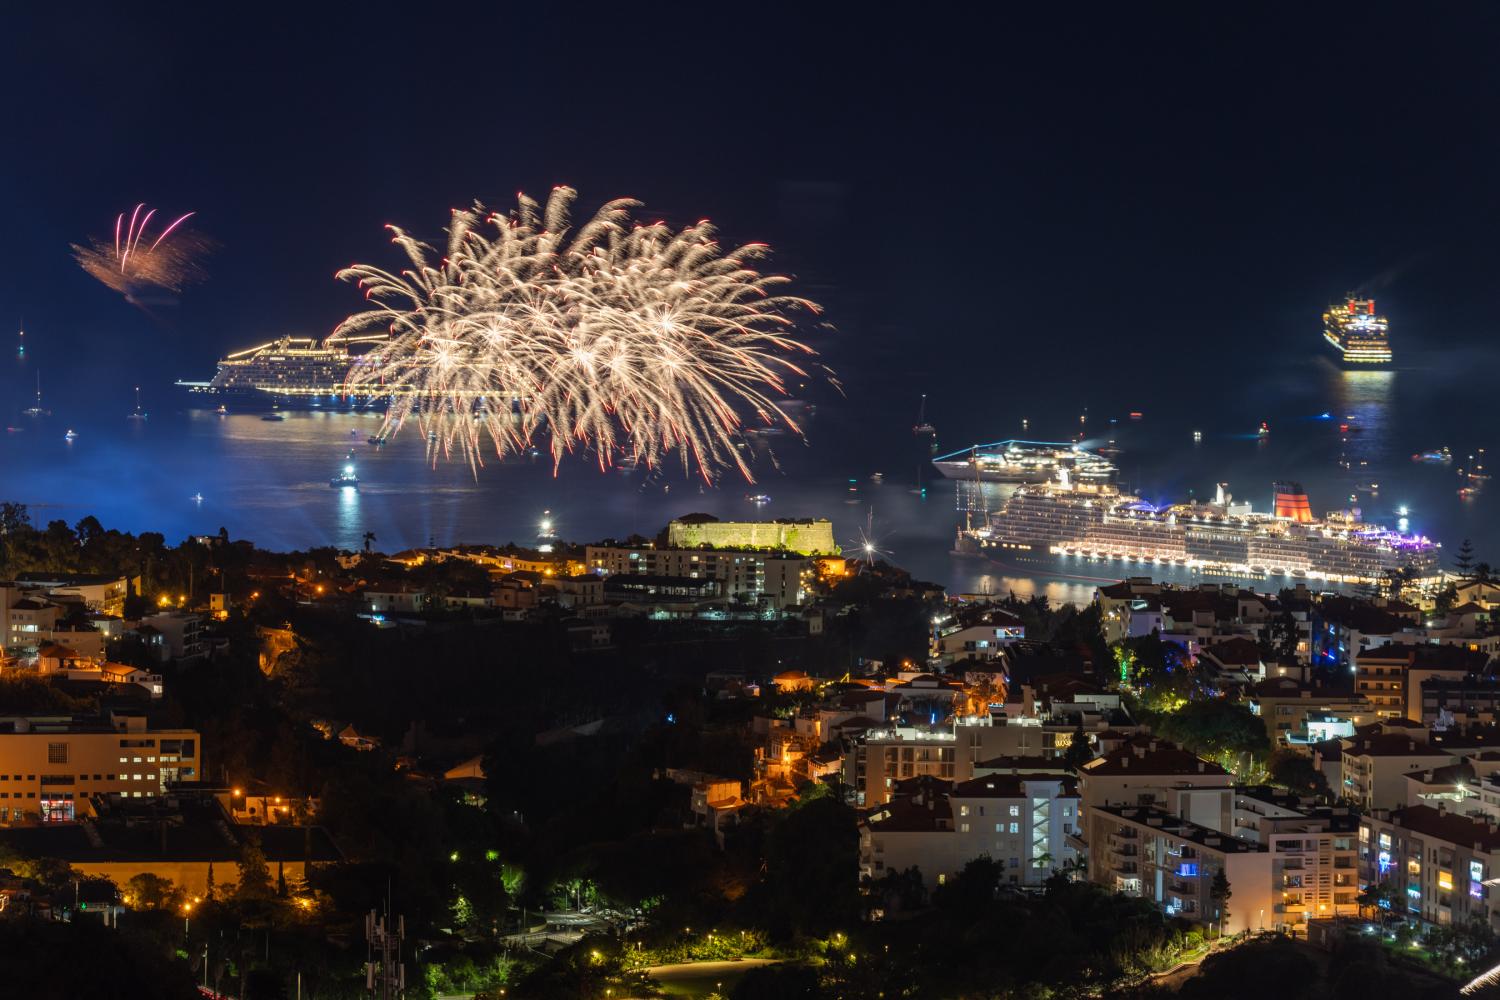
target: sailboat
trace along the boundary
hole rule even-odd
[[[134,411],[127,416],[127,419],[134,421],[143,421],[147,420],[148,416],[142,409],[140,398],[140,389],[138,385],[135,388],[136,402]]]
[[[35,405],[22,411],[24,415],[32,417],[43,417],[51,415],[51,411],[44,408],[42,404],[42,395],[40,383],[40,374],[38,371],[36,383]]]
[[[17,358],[25,359],[25,339],[24,323],[23,320],[19,326],[17,349]]]
[[[930,435],[935,435],[936,431],[934,425],[929,422],[925,417],[926,394],[922,394],[917,422],[913,427],[913,432],[915,436]]]

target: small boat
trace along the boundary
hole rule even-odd
[[[1380,483],[1371,481],[1357,484],[1356,489],[1363,492],[1378,493],[1380,489]]]
[[[330,487],[338,489],[350,488],[357,489],[359,482],[353,462],[352,451],[346,458],[346,463],[342,470],[341,474],[330,479],[329,483]]]
[[[192,501],[200,504],[204,502],[204,498],[200,491],[188,498]]]
[[[1262,421],[1258,430],[1258,436],[1263,438],[1269,436],[1270,432],[1268,422]]]
[[[770,503],[772,499],[768,494],[747,494],[744,499],[750,503],[758,505],[764,505]]]
[[[74,430],[68,429],[64,436],[65,440],[70,442],[76,439],[78,436]]]
[[[285,420],[285,416],[278,412],[261,415],[260,420],[267,422],[281,422]]]
[[[1478,487],[1467,486],[1459,488],[1458,495],[1464,499],[1470,499],[1478,495],[1480,491]]]
[[[1110,457],[1117,457],[1122,453],[1122,449],[1117,445],[1115,439],[1110,439],[1106,445],[1097,449],[1098,453]]]
[[[926,394],[922,394],[917,421],[913,427],[913,432],[915,436],[931,435],[935,435],[936,430],[933,424],[926,419],[925,414]]]
[[[1203,439],[1203,432],[1200,430],[1194,430],[1192,433],[1194,443],[1201,443]]]
[[[1488,480],[1491,476],[1486,472],[1482,462],[1484,455],[1484,448],[1476,449],[1477,455],[1477,460],[1471,455],[1472,467],[1467,475],[1470,480],[1477,481]]]
[[[138,385],[135,389],[136,401],[134,410],[126,416],[128,420],[140,422],[147,420],[148,415],[143,411],[140,400],[140,389]]]
[[[227,415],[229,411],[227,410],[227,406],[221,403],[217,408],[216,413],[220,415]]]
[[[870,477],[870,481],[873,483],[880,484],[884,482],[884,476],[883,472],[875,472]]]
[[[1141,421],[1143,418],[1143,411],[1131,411],[1128,416],[1131,421]]]
[[[370,435],[367,439],[367,443],[375,447],[383,446],[386,442],[386,438],[382,435]]]
[[[1453,457],[1450,449],[1445,446],[1439,449],[1413,454],[1411,459],[1415,462],[1438,464],[1446,464],[1451,463]]]
[[[27,408],[22,411],[23,415],[31,417],[43,417],[51,415],[51,411],[43,407],[40,380],[40,373],[38,372],[36,381],[35,404],[31,407]]]

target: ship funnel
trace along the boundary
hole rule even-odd
[[[1302,523],[1309,523],[1314,520],[1309,501],[1302,484],[1288,481],[1274,483],[1274,516]]]
[[[1060,467],[1058,472],[1059,484],[1064,487],[1070,487],[1071,481],[1070,470],[1066,467]]]
[[[1215,502],[1218,505],[1225,505],[1230,501],[1230,496],[1227,491],[1228,484],[1224,482],[1217,483]]]

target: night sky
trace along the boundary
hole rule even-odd
[[[579,6],[492,4],[479,14],[441,5],[342,5],[327,13],[266,5],[208,5],[164,15],[36,3],[0,22],[0,331],[24,315],[35,363],[117,410],[138,378],[167,396],[171,379],[209,377],[220,354],[283,332],[323,336],[359,301],[332,273],[355,260],[397,263],[380,226],[393,221],[435,239],[450,208],[480,198],[493,207],[568,182],[589,206],[625,194],[647,202],[646,218],[715,219],[728,241],[770,241],[802,290],[827,304],[838,333],[813,338],[850,385],[852,403],[909,423],[916,391],[945,392],[980,373],[997,378],[1106,351],[1146,380],[1190,355],[1307,349],[1322,306],[1350,287],[1374,292],[1407,343],[1487,343],[1500,305],[1500,241],[1493,239],[1500,177],[1499,11],[1479,5],[1052,5],[1042,14],[1017,7],[697,5],[668,18],[625,4],[601,14]],[[208,280],[148,316],[80,273],[67,248],[138,202],[198,214],[199,230],[220,242]],[[939,399],[939,418],[977,424],[959,401]],[[10,371],[0,384],[12,411],[24,382]]]

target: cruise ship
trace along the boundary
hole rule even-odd
[[[178,381],[178,385],[193,393],[246,398],[283,406],[316,405],[326,401],[355,405],[378,405],[384,400],[373,395],[351,396],[346,394],[347,373],[358,354],[350,352],[351,345],[382,341],[384,337],[319,342],[311,338],[285,336],[276,340],[230,354],[219,362],[216,374],[210,381]]]
[[[1065,469],[1074,481],[1099,483],[1111,481],[1117,473],[1116,467],[1106,458],[1072,443],[1042,442],[1011,439],[972,447],[933,459],[933,465],[947,478],[1013,483],[1042,483],[1052,479]]]
[[[1065,472],[1057,482],[1020,486],[982,526],[959,531],[958,552],[1000,558],[1024,558],[1028,554],[1181,567],[1219,575],[1261,578],[1275,576],[1321,579],[1337,583],[1384,583],[1392,572],[1412,571],[1419,580],[1437,576],[1437,545],[1423,536],[1404,535],[1363,521],[1359,509],[1330,512],[1321,520],[1315,519],[1303,488],[1297,483],[1276,483],[1273,511],[1256,513],[1248,502],[1236,502],[1221,483],[1213,501],[1159,506],[1107,484],[1074,482]]]
[[[1331,305],[1323,315],[1325,340],[1336,352],[1343,363],[1352,367],[1364,368],[1379,367],[1390,364],[1393,358],[1389,343],[1387,318],[1376,313],[1374,300],[1360,298],[1350,293],[1342,304]]]

